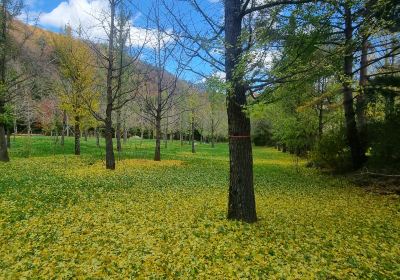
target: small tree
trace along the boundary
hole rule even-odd
[[[90,103],[91,108],[96,107],[98,94],[94,92],[95,70],[91,63],[94,59],[91,50],[82,42],[73,38],[71,28],[66,28],[66,35],[56,36],[53,39],[55,54],[61,78],[61,86],[58,86],[61,100],[61,109],[68,113],[72,117],[73,121],[75,138],[75,155],[80,155],[80,141],[82,122],[88,122],[91,116],[87,103]]]

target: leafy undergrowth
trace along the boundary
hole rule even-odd
[[[139,143],[132,141],[125,146],[115,171],[105,171],[101,157],[93,142],[83,143],[81,158],[65,155],[65,151],[48,148],[50,141],[45,138],[32,138],[32,142],[36,145],[29,153],[30,157],[25,159],[26,139],[17,139],[12,152],[13,160],[8,164],[0,164],[0,278],[15,279],[89,278],[94,279],[194,279],[316,279],[398,279],[400,275],[400,207],[398,195],[383,196],[364,191],[339,178],[328,177],[306,168],[289,156],[270,149],[254,148],[256,197],[259,221],[252,225],[226,220],[228,161],[226,144],[220,144],[214,150],[204,144],[197,146],[198,152],[192,156],[189,145],[170,144],[162,153],[165,159],[159,163],[151,161],[152,142]],[[73,139],[68,139],[66,150],[70,152]]]

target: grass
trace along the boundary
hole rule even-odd
[[[226,220],[228,173],[228,150],[226,144],[218,144],[214,150],[205,144],[197,145],[197,154],[191,154],[189,145],[180,146],[177,141],[162,150],[162,163],[152,162],[153,142],[130,140],[119,155],[116,171],[105,171],[103,159],[104,151],[95,147],[94,138],[82,143],[82,157],[73,156],[73,139],[68,139],[64,149],[52,143],[50,138],[43,137],[21,138],[12,143],[11,162],[0,166],[0,278],[9,279],[130,279],[361,279],[400,279],[400,208],[399,197],[394,195],[383,196],[367,192],[352,185],[343,179],[320,174],[315,170],[305,168],[302,161],[298,165],[292,157],[268,148],[254,148],[255,186],[259,221],[252,225]]]

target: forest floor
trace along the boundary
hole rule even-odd
[[[102,159],[104,146],[100,149],[95,147],[95,140],[82,141],[82,157],[73,156],[73,138],[67,139],[65,149],[53,144],[50,137],[18,137],[12,143],[11,162],[0,166],[0,279],[50,279],[54,278],[127,279],[131,278],[164,279],[328,279],[400,279],[400,200],[398,195],[382,195],[364,190],[353,185],[343,178],[324,175],[313,169],[305,168],[303,162],[269,148],[254,148],[255,182],[258,222],[250,224],[226,220],[228,177],[228,149],[226,144],[219,144],[213,149],[207,144],[198,144],[196,154],[191,154],[189,145],[180,146],[178,141],[168,144],[168,148],[162,148],[162,162],[152,162],[153,145],[151,141],[130,140],[118,156],[116,171],[106,171]]]

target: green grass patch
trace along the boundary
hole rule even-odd
[[[162,148],[162,162],[152,162],[154,145],[152,141],[129,140],[117,157],[117,171],[106,171],[104,165],[104,142],[101,148],[95,147],[95,140],[82,141],[82,156],[73,156],[73,138],[67,139],[64,149],[47,137],[19,137],[12,144],[10,163],[0,165],[0,279],[63,279],[78,278],[101,279],[280,279],[400,279],[400,205],[398,195],[384,196],[366,192],[337,177],[330,177],[304,167],[304,162],[297,163],[293,157],[268,148],[254,148],[254,167],[258,222],[250,225],[226,220],[229,161],[227,144],[218,144],[213,150],[208,144],[198,144],[196,154],[192,154],[190,145],[173,142]]]

